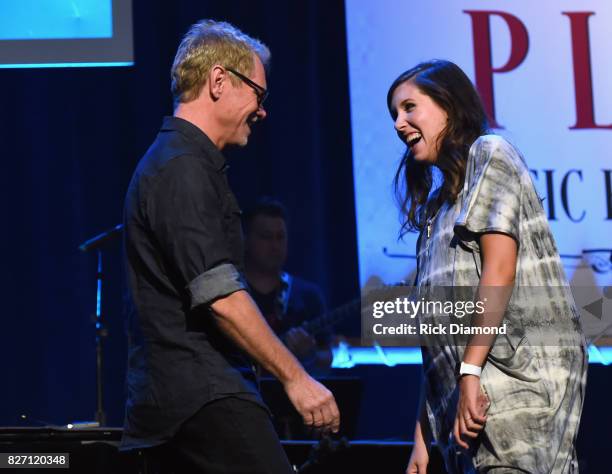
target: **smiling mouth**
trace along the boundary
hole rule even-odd
[[[417,132],[413,132],[407,135],[406,141],[409,147],[412,147],[421,140],[422,136],[421,133]]]
[[[247,119],[246,121],[249,126],[258,122],[259,120],[259,116],[258,118],[257,112],[253,112],[255,113],[250,114]]]

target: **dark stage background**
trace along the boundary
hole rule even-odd
[[[135,66],[126,68],[6,69],[0,71],[0,135],[4,163],[1,201],[3,205],[2,326],[0,343],[2,358],[0,425],[19,425],[22,413],[46,423],[63,424],[75,420],[93,419],[95,408],[95,336],[91,317],[95,311],[95,254],[82,254],[76,249],[80,242],[121,221],[123,197],[134,167],[155,136],[163,116],[172,112],[168,74],[178,43],[190,25],[201,18],[226,20],[267,43],[273,53],[267,120],[254,130],[248,148],[230,151],[230,178],[243,208],[261,195],[271,195],[285,202],[291,215],[289,270],[321,284],[332,306],[356,296],[358,292],[344,11],[343,1],[276,2],[229,1],[225,2],[138,0],[134,2]],[[106,407],[109,425],[122,424],[126,347],[122,309],[122,278],[119,242],[107,246],[105,261],[107,276],[103,309],[110,333],[106,346]]]

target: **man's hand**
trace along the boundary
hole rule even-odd
[[[285,385],[285,390],[290,400],[304,420],[304,424],[326,431],[338,432],[340,421],[340,414],[335,400],[332,394],[328,389],[304,372],[297,379],[288,381]]]
[[[221,330],[265,368],[281,381],[290,400],[303,418],[306,425],[337,432],[339,428],[339,412],[334,397],[328,389],[310,377],[296,359],[274,334],[259,311],[253,300],[246,291],[237,291],[212,303],[211,308]]]
[[[316,341],[312,336],[301,327],[295,327],[288,331],[283,338],[286,345],[289,349],[298,359],[303,360],[316,356]]]
[[[475,439],[483,429],[486,422],[486,417],[478,406],[478,398],[480,394],[480,378],[473,375],[462,375],[459,380],[459,397],[456,416],[454,426],[454,436],[458,445],[465,449],[469,448],[466,438]]]

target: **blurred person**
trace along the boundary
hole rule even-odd
[[[326,311],[326,307],[321,289],[316,285],[284,270],[288,254],[287,212],[281,203],[268,198],[260,200],[244,214],[245,244],[245,274],[251,295],[271,327],[311,374],[322,375],[330,368],[332,358],[331,345],[333,335],[330,327],[321,321]],[[312,335],[308,329],[308,323],[319,322],[317,334]]]

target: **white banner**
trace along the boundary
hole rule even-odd
[[[397,139],[386,105],[386,93],[393,80],[402,72],[422,61],[435,58],[453,61],[461,67],[477,86],[498,133],[506,137],[521,150],[533,175],[568,275],[574,285],[612,285],[612,3],[607,0],[539,1],[450,0],[446,1],[346,0],[346,11],[360,279],[362,286],[377,280],[391,282],[408,278],[414,268],[416,234],[409,234],[402,243],[398,241],[399,215],[392,191],[392,180],[405,145]]]

